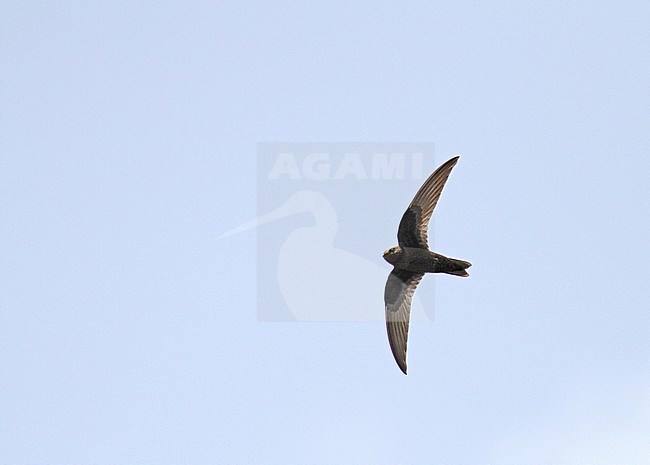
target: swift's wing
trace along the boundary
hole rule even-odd
[[[458,156],[449,160],[439,167],[424,183],[418,191],[403,216],[400,222],[397,235],[399,245],[403,247],[416,247],[423,248],[428,250],[428,224],[441,193],[448,178],[459,158]]]

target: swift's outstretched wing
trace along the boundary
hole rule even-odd
[[[388,337],[392,353],[398,365],[405,375],[407,371],[406,356],[408,335],[412,295],[424,274],[416,273],[401,269],[395,268],[389,275],[386,285],[384,298],[385,302],[385,314]]]
[[[446,182],[459,157],[458,156],[449,160],[442,165],[426,180],[417,193],[401,219],[397,235],[399,245],[403,247],[416,247],[428,249],[428,237],[427,230],[429,221]]]

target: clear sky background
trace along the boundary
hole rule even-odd
[[[1,6],[0,325],[0,463],[9,465],[276,464],[475,464],[550,465],[647,464],[650,453],[650,246],[649,8],[645,2],[327,2],[298,6],[285,2],[164,2],[4,2]],[[434,141],[437,163],[460,153],[461,157],[436,211],[436,249],[472,261],[471,278],[427,277],[418,293],[435,288],[435,323],[413,326],[409,343],[409,375],[403,377],[391,359],[382,322],[268,323],[257,321],[256,230],[218,240],[220,234],[256,216],[256,144],[261,141]],[[380,199],[371,211],[387,228],[360,231],[379,254],[394,243],[399,212],[382,211]],[[404,208],[417,185],[404,190]]]

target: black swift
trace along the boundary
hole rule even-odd
[[[429,250],[427,230],[429,221],[445,184],[459,157],[454,157],[443,164],[426,180],[417,193],[401,219],[398,230],[398,245],[387,250],[382,255],[394,267],[387,280],[384,297],[387,332],[391,350],[396,361],[403,373],[407,373],[406,355],[411,302],[414,291],[425,273],[444,273],[464,277],[468,276],[466,269],[472,266],[470,262],[447,257]]]

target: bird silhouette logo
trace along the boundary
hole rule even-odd
[[[379,321],[384,318],[376,311],[381,305],[381,296],[376,290],[382,287],[385,279],[385,269],[373,261],[354,252],[337,246],[334,241],[339,227],[337,212],[327,196],[317,191],[302,190],[292,194],[279,206],[221,235],[220,239],[296,215],[307,214],[308,223],[292,230],[280,241],[274,276],[266,276],[262,279],[276,278],[279,292],[294,321]],[[425,312],[425,307],[420,301],[413,301],[414,320],[425,322],[432,320]]]

